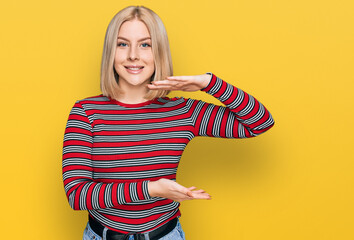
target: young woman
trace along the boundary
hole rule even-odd
[[[160,18],[150,9],[140,6],[130,6],[117,13],[111,21],[106,32],[101,69],[101,86],[102,94],[77,101],[71,110],[65,131],[63,153],[63,175],[64,185],[70,206],[76,210],[89,210],[89,221],[84,232],[84,239],[174,239],[186,239],[178,219],[180,215],[179,207],[181,200],[210,199],[209,194],[194,187],[184,187],[176,182],[176,172],[180,158],[188,142],[197,136],[204,136],[230,138],[246,138],[256,136],[266,131],[274,125],[272,117],[265,107],[252,96],[219,78],[212,73],[193,76],[173,76],[171,56],[166,31]],[[169,98],[165,96],[172,90],[193,91],[202,91],[213,96],[222,102],[227,107],[215,105],[198,100],[180,97]]]

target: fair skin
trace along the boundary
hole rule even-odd
[[[155,68],[154,63],[154,59],[151,47],[151,40],[149,32],[144,23],[136,19],[131,21],[127,21],[122,24],[119,30],[117,40],[117,44],[114,62],[114,66],[119,76],[118,85],[123,92],[117,100],[122,102],[135,104],[141,102],[148,101],[144,97],[148,91],[146,86],[149,82]]]
[[[149,90],[157,90],[161,89],[166,90],[193,91],[198,91],[207,86],[211,78],[208,74],[189,76],[171,76],[159,81],[150,82],[151,77],[155,69],[153,53],[151,47],[151,40],[149,32],[145,24],[139,20],[135,19],[123,23],[118,33],[117,44],[114,66],[119,76],[118,83],[123,92],[117,100],[129,104],[135,104],[147,101],[144,97]],[[211,199],[211,196],[202,189],[197,190],[195,186],[187,188],[171,180],[162,178],[156,181],[150,181],[148,184],[148,190],[151,197],[161,197],[171,199],[180,202],[185,200],[202,199]]]

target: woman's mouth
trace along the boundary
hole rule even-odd
[[[142,66],[126,66],[124,67],[128,70],[126,71],[132,74],[137,74],[141,72],[144,67]]]

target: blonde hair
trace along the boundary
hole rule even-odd
[[[164,79],[168,76],[172,76],[173,72],[171,54],[166,30],[160,17],[150,9],[143,6],[130,6],[123,9],[116,14],[110,22],[106,31],[103,50],[101,66],[101,90],[104,96],[116,99],[122,92],[117,83],[118,81],[118,75],[114,68],[114,61],[117,42],[118,32],[122,24],[126,21],[137,19],[145,23],[149,31],[151,37],[153,57],[154,57],[155,70],[151,78],[151,81],[156,81]],[[165,97],[170,91],[168,90],[149,90],[145,98],[152,100],[157,97]]]

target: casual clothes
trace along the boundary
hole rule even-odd
[[[100,95],[77,101],[71,110],[64,135],[63,160],[63,177],[64,185],[70,206],[76,210],[87,210],[91,216],[108,228],[123,233],[149,231],[180,215],[179,207],[180,203],[169,199],[150,196],[148,190],[148,182],[164,178],[175,180],[177,168],[182,154],[188,142],[197,136],[204,136],[228,138],[247,138],[256,136],[266,131],[273,126],[274,122],[272,116],[264,106],[252,96],[219,78],[211,73],[211,82],[201,90],[213,96],[222,102],[226,107],[212,104],[199,100],[180,97],[170,98],[166,97],[158,98],[138,104],[126,104]]]

